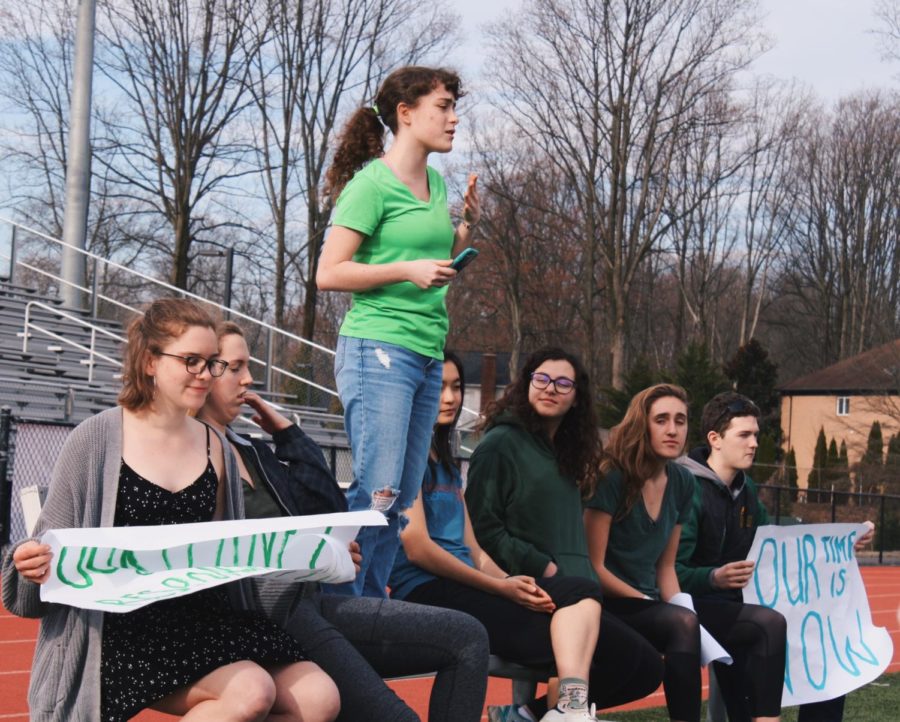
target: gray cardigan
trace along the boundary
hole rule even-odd
[[[18,616],[42,618],[32,668],[28,697],[31,721],[39,722],[95,722],[100,719],[100,671],[103,613],[39,601],[39,585],[18,576],[12,559],[17,544],[8,550],[2,565],[2,599],[7,609]],[[34,532],[36,538],[47,529],[113,526],[122,452],[122,408],[116,406],[81,423],[68,437],[53,470],[49,490]],[[225,451],[227,481],[226,485],[224,519],[243,518],[243,500],[236,461],[228,443],[217,431]],[[252,593],[244,581],[228,585],[233,605],[248,609]]]

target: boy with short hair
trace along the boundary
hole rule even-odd
[[[760,410],[752,400],[736,392],[723,392],[705,404],[701,417],[701,430],[707,444],[693,450],[677,462],[693,473],[697,481],[691,518],[683,527],[676,560],[676,570],[682,590],[695,596],[718,597],[732,601],[743,601],[742,590],[750,580],[755,565],[747,558],[757,527],[771,523],[766,510],[760,502],[755,484],[747,473],[753,463],[758,443]],[[745,699],[739,688],[744,660],[735,659],[735,664],[730,667],[716,663],[715,670],[730,722],[749,720]],[[844,695],[830,700],[802,705],[799,709],[798,722],[839,722],[843,719]],[[857,542],[857,549],[872,539],[871,531]]]

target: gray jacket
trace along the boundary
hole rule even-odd
[[[12,560],[13,553],[20,542],[8,549],[2,565],[2,599],[7,609],[18,616],[41,618],[28,695],[30,718],[36,722],[95,722],[100,719],[100,671],[103,612],[40,602],[39,585],[19,577]],[[116,406],[81,423],[68,437],[54,467],[49,490],[34,532],[36,538],[49,529],[113,526],[122,453],[122,408]],[[217,433],[225,450],[227,476],[224,519],[243,518],[243,500],[236,461],[228,443]],[[249,608],[252,595],[245,581],[229,585],[232,602],[237,608]]]

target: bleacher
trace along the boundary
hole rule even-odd
[[[125,333],[119,322],[93,317],[87,312],[62,308],[60,298],[42,295],[32,289],[0,281],[0,406],[9,406],[16,417],[27,420],[77,423],[115,404],[120,384],[121,373],[119,360]],[[347,448],[342,416],[321,409],[292,403],[290,398],[258,388],[260,394],[278,406],[282,413],[298,422],[305,431],[322,446]],[[237,429],[250,433],[260,433],[247,417],[236,424]]]
[[[34,420],[76,423],[114,404],[117,393],[119,366],[107,359],[117,360],[121,355],[120,344],[122,329],[118,324],[101,319],[88,318],[86,313],[62,309],[59,299],[42,295],[31,289],[0,281],[0,405],[8,405],[17,417]],[[26,315],[29,319],[26,339]]]

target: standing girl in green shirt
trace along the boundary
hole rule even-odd
[[[317,283],[321,290],[352,291],[352,305],[341,327],[335,362],[335,374],[353,457],[354,480],[348,492],[349,510],[375,509],[385,513],[389,526],[363,528],[358,538],[363,558],[356,581],[336,591],[383,597],[398,543],[403,512],[416,499],[426,467],[432,427],[438,411],[444,343],[449,323],[444,302],[448,283],[456,276],[450,259],[470,244],[472,231],[481,216],[475,176],[470,176],[464,200],[463,219],[455,228],[449,215],[445,183],[438,172],[426,164],[429,153],[451,151],[458,120],[455,107],[462,94],[459,77],[450,70],[406,66],[389,74],[376,95],[374,106],[358,109],[347,123],[326,180],[326,194],[337,199],[331,228],[318,266]],[[384,127],[389,128],[395,138],[390,148],[384,152]]]

